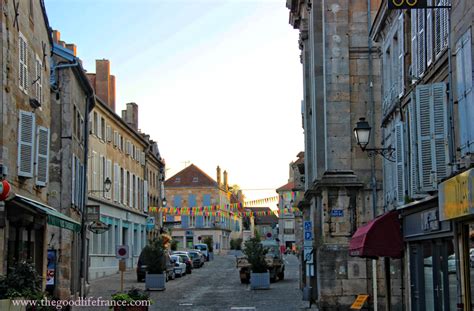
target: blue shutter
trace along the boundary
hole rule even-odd
[[[203,216],[201,215],[196,215],[196,227],[198,228],[202,228],[203,226]]]
[[[211,195],[209,194],[204,194],[203,197],[203,206],[210,206],[211,204]]]
[[[173,207],[182,207],[181,205],[182,203],[182,199],[180,195],[175,195],[173,199]]]
[[[416,102],[415,98],[414,93],[410,93],[412,94],[411,100],[408,106],[408,119],[409,133],[408,137],[410,142],[409,145],[410,151],[409,155],[410,163],[410,196],[414,197],[414,196],[420,192],[419,178],[418,151],[418,142],[417,125],[416,106]]]
[[[403,136],[403,125],[400,121],[395,126],[395,142],[396,142],[395,146],[396,150],[395,149],[396,157],[396,194],[398,205],[403,205],[404,201],[405,191],[405,171],[404,167],[405,161],[405,154]]]
[[[189,207],[196,207],[196,195],[192,194],[191,193],[188,197],[188,203]]]
[[[185,229],[189,228],[189,216],[185,215],[182,215],[181,218],[181,228],[185,228]]]
[[[460,148],[461,152],[461,156],[474,152],[474,122],[472,122],[474,115],[474,98],[472,90],[473,83],[472,60],[471,33],[469,29],[459,40],[456,46],[456,84],[459,115]]]

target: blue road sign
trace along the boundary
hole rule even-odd
[[[343,217],[344,213],[345,212],[341,209],[337,209],[339,210],[331,210],[331,216],[334,217]]]
[[[310,221],[304,221],[304,229],[305,233],[307,231],[311,231],[312,227],[312,222]]]
[[[308,231],[306,232],[304,232],[304,239],[306,240],[310,240],[314,239],[312,237],[312,232]]]

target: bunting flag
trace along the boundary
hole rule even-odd
[[[223,216],[236,219],[239,217],[262,216],[267,216],[274,215],[278,216],[278,211],[266,210],[253,212],[249,210],[232,210],[229,205],[222,206],[213,205],[215,206],[191,207],[183,207],[179,208],[175,207],[150,207],[149,210],[151,212],[156,212],[163,213],[163,215],[175,215],[179,216],[183,215],[194,216],[211,216],[218,217]]]
[[[278,196],[274,196],[272,197],[264,198],[245,202],[244,205],[244,206],[249,207],[249,206],[262,205],[270,203],[276,202],[280,199],[279,198]]]

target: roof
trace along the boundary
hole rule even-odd
[[[271,214],[270,215],[260,216],[256,214],[254,214],[254,219],[255,225],[267,225],[276,224],[278,223],[278,219],[277,217],[272,211],[269,207],[246,207],[246,209],[248,209],[252,211],[253,212],[262,212],[264,211],[268,213],[270,210]]]
[[[165,187],[169,188],[196,187],[218,187],[217,182],[195,165],[191,163],[191,165],[187,167],[165,181]]]
[[[293,190],[295,186],[294,187],[294,182],[290,182],[286,184],[277,189],[276,192],[283,191],[291,191]]]

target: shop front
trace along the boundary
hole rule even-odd
[[[469,169],[441,183],[439,191],[439,214],[441,220],[451,221],[453,225],[455,234],[455,248],[456,252],[455,257],[460,259],[455,263],[459,272],[458,293],[460,294],[458,298],[458,309],[467,310],[474,310],[474,207],[474,169]]]
[[[441,221],[438,212],[438,199],[435,195],[422,200],[405,206],[401,212],[403,223],[403,235],[406,247],[408,271],[408,294],[409,302],[412,311],[437,310],[457,310],[457,277],[455,242],[451,221]]]

